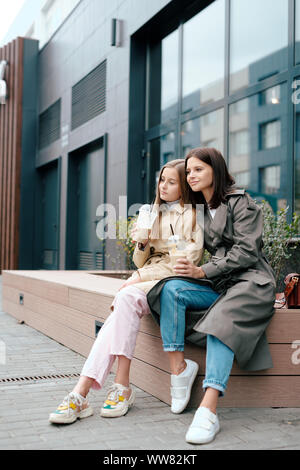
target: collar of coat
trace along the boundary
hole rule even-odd
[[[180,214],[187,210],[187,207],[181,206],[180,202],[172,206],[170,210],[178,212]],[[162,204],[160,208],[160,209],[162,212],[166,211],[170,211],[169,210],[165,204]]]
[[[210,235],[213,240],[213,245],[217,245],[220,241],[226,225],[228,214],[229,206],[228,199],[234,196],[245,195],[245,189],[235,189],[230,193],[225,196],[226,200],[226,203],[223,202],[217,207],[215,215],[211,223],[210,228]]]

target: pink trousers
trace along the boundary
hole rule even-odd
[[[141,319],[145,315],[150,314],[150,310],[147,301],[146,295],[142,290],[130,285],[119,291],[115,297],[112,305],[113,310],[101,328],[81,372],[81,376],[86,376],[95,380],[92,386],[93,389],[100,389],[103,385],[108,375],[117,356],[125,356],[131,360],[133,356]]]

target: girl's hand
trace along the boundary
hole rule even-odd
[[[135,222],[131,231],[130,236],[133,242],[136,242],[135,236],[137,231],[137,225]],[[148,239],[145,239],[140,242],[145,247],[147,244],[149,240],[149,236],[151,231],[150,229],[148,232]]]
[[[181,258],[177,260],[177,264],[175,265],[173,269],[176,274],[180,275],[194,278],[198,279],[206,277],[205,276],[205,274],[201,267],[196,266],[185,258]]]
[[[136,229],[137,223],[135,222],[132,227],[132,229],[130,233],[130,236],[133,242],[136,242],[135,237],[134,239],[135,235],[136,232],[138,230]]]

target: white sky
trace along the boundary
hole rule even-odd
[[[0,42],[6,34],[10,26],[19,12],[26,0],[0,0]]]

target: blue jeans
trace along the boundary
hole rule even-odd
[[[160,318],[160,327],[164,351],[184,351],[185,317],[186,310],[205,310],[220,296],[211,287],[192,283],[187,281],[179,280],[171,280],[166,282],[161,293],[160,300],[161,311]],[[207,335],[206,371],[205,378],[203,382],[203,388],[211,387],[220,391],[220,395],[224,395],[232,367],[234,356],[233,351],[227,346],[214,336]]]

